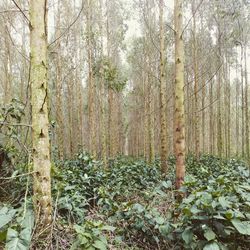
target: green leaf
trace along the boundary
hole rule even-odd
[[[5,241],[7,234],[7,230],[0,232],[0,242]]]
[[[208,228],[204,234],[204,237],[209,241],[214,240],[216,237],[216,235],[211,228]]]
[[[26,245],[29,245],[31,240],[31,235],[32,231],[28,228],[23,229],[20,233],[20,237]]]
[[[95,248],[102,250],[107,250],[107,248],[106,244],[105,244],[101,241],[100,240],[96,240],[93,245]]]
[[[162,186],[167,189],[171,187],[172,187],[172,183],[169,179],[167,182],[165,181],[162,182]]]
[[[26,214],[25,215],[24,219],[21,224],[22,228],[27,228],[31,231],[34,225],[34,220],[35,222],[34,215],[34,214],[32,210],[27,210]]]
[[[228,219],[232,219],[234,215],[233,211],[232,210],[228,210],[225,214],[226,218]]]
[[[186,244],[190,244],[192,241],[193,237],[193,233],[191,229],[190,228],[186,228],[182,234],[182,238],[185,242]]]
[[[19,233],[17,231],[10,228],[9,228],[7,233],[6,246],[6,250],[28,250],[29,248],[25,241],[24,241],[20,238],[19,237]]]
[[[204,248],[202,249],[205,250],[220,250],[220,249],[219,245],[215,242],[211,242],[211,243],[206,244]]]
[[[218,197],[220,198],[218,199],[220,204],[224,210],[225,209],[231,207],[230,205],[230,201],[229,203],[223,195],[222,197]]]
[[[0,229],[11,221],[14,216],[16,211],[13,209],[8,209],[7,207],[3,207],[0,211]]]
[[[134,209],[138,211],[138,213],[142,213],[145,209],[144,208],[141,204],[137,203],[133,206]]]
[[[79,241],[81,245],[84,245],[90,241],[84,236],[79,236]]]
[[[156,223],[162,225],[165,221],[163,217],[156,217],[155,219]]]
[[[246,235],[250,235],[250,223],[247,221],[241,221],[238,219],[232,219],[231,221],[233,225],[237,230],[240,234]]]
[[[116,228],[112,226],[106,225],[101,228],[103,230],[114,232]]]

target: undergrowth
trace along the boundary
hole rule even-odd
[[[55,162],[52,169],[53,180],[54,214],[53,230],[51,236],[52,244],[49,248],[58,249],[82,249],[86,250],[105,249],[200,249],[208,250],[241,249],[249,249],[250,241],[250,191],[249,170],[245,163],[238,160],[230,159],[226,160],[212,156],[204,155],[198,160],[191,156],[186,158],[187,172],[184,186],[181,191],[185,194],[184,199],[180,202],[175,200],[176,192],[174,188],[174,158],[169,159],[169,175],[162,177],[158,160],[149,166],[144,160],[137,160],[126,157],[120,157],[111,161],[108,168],[104,169],[101,162],[95,161],[87,153],[79,153],[75,159],[62,162]],[[0,240],[7,246],[15,242],[20,247],[15,249],[27,249],[31,245],[32,231],[34,224],[31,201],[27,198],[16,201],[11,206],[2,204],[0,209]],[[22,192],[20,181],[16,186]],[[28,177],[22,177],[22,184],[26,181]],[[32,190],[28,189],[28,198]]]

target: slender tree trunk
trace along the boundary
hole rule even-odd
[[[147,76],[146,78],[145,74],[143,70],[143,77],[142,75],[143,83],[143,87],[144,105],[144,156],[147,162],[149,160],[149,156],[148,151],[149,153],[148,147],[149,143],[148,142],[149,138],[148,137],[148,95],[147,86],[148,82],[147,81]]]
[[[201,102],[202,108],[202,147],[203,153],[207,152],[206,147],[206,136],[205,125],[206,113],[205,108],[206,92],[206,84],[204,75],[204,71],[202,74],[203,74],[202,79],[202,98]]]
[[[167,127],[166,114],[167,108],[166,93],[166,89],[165,68],[165,61],[164,34],[164,22],[163,9],[164,7],[163,0],[160,0],[159,4],[160,12],[159,20],[160,24],[160,136],[161,146],[160,150],[161,162],[161,169],[162,173],[166,174],[167,172]]]
[[[228,114],[228,118],[227,122],[228,126],[228,146],[227,144],[228,148],[228,155],[231,156],[231,89],[230,72],[230,66],[228,62],[228,80],[227,78],[228,84],[227,83],[228,89],[228,101],[229,105]]]
[[[244,52],[244,58],[245,66],[244,64],[245,76],[245,120],[246,128],[245,135],[246,153],[246,157],[249,162],[250,160],[250,153],[249,136],[249,114],[248,91],[248,78],[247,61],[247,45],[245,45]]]
[[[30,0],[30,46],[31,50],[30,54],[31,66],[30,76],[31,84],[32,110],[32,130],[33,152],[33,160],[34,180],[33,185],[34,193],[33,198],[36,217],[36,220],[38,224],[38,229],[44,229],[50,225],[52,218],[51,180],[50,172],[51,168],[50,155],[50,145],[48,129],[49,129],[48,110],[47,102],[48,100],[47,87],[48,81],[47,76],[48,62],[47,39],[47,0]]]
[[[91,0],[87,0],[88,5],[87,16],[87,30],[88,32],[87,37],[88,57],[88,108],[89,128],[89,148],[90,152],[95,159],[97,155],[96,148],[96,142],[95,127],[96,129],[94,111],[95,101],[94,96],[95,92],[94,88],[93,69],[93,50],[92,45],[93,41],[92,36],[93,35],[92,30],[92,17],[91,13],[92,9]]]
[[[213,121],[214,117],[214,112],[213,105],[210,105],[209,112],[209,150],[210,154],[213,154],[214,152],[214,125]],[[209,91],[209,103],[212,104],[213,102],[213,85],[214,83],[212,79],[211,81]]]
[[[222,83],[221,70],[219,70],[218,74],[217,93],[217,97],[218,101],[217,106],[217,117],[218,115],[217,124],[217,151],[219,156],[221,157],[223,152],[222,132],[222,124],[221,105],[221,89]],[[221,45],[221,36],[220,27],[218,27],[218,40],[219,58],[219,63],[222,58]]]
[[[242,118],[241,125],[242,123],[241,130],[241,145],[242,157],[246,156],[245,155],[245,120],[244,122],[245,118],[244,105],[245,104],[244,97],[244,78],[243,61],[243,46],[241,43],[241,61],[240,65],[241,73],[241,114]]]
[[[179,189],[182,185],[184,181],[185,171],[185,129],[184,106],[184,56],[183,33],[183,21],[182,4],[183,4],[182,0],[175,0],[174,10],[175,18],[175,103],[174,126],[174,150],[176,158],[176,188]]]
[[[199,121],[198,102],[198,71],[197,52],[197,45],[196,32],[196,28],[195,5],[195,0],[193,0],[192,3],[193,24],[193,58],[194,78],[194,107],[194,125],[195,149],[195,154],[197,158],[199,158],[200,150],[200,138],[199,140],[200,135],[199,126],[200,126]]]
[[[100,68],[101,77],[100,82],[101,80],[101,94],[100,98],[101,116],[100,123],[101,141],[102,149],[101,153],[103,162],[104,163],[104,167],[107,168],[107,143],[105,115],[105,100],[104,102],[105,94],[105,87],[104,76],[103,59],[104,61],[103,52],[103,8],[103,2],[104,1],[100,0],[100,4],[101,18],[100,30],[101,40],[101,70]]]
[[[239,84],[237,80],[236,85],[236,94],[235,98],[236,106],[236,111],[235,115],[236,123],[236,156],[239,156]],[[236,60],[236,77],[238,80],[238,65],[237,61],[238,63],[237,57]]]

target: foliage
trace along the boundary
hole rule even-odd
[[[5,246],[7,250],[25,250],[29,249],[30,241],[31,243],[32,232],[34,224],[34,215],[31,207],[29,203],[25,203],[23,207],[17,208],[13,208],[5,205],[0,208],[0,242],[6,242]]]
[[[75,242],[73,244],[71,248],[72,250],[76,249],[93,250],[98,249],[102,250],[106,250],[108,249],[108,245],[107,236],[104,232],[112,232],[116,229],[114,227],[106,225],[103,224],[102,221],[85,221],[85,222],[82,226],[76,225],[75,224],[74,228],[77,234],[77,238]]]
[[[250,219],[249,206],[250,202],[249,197],[249,170],[244,162],[220,159],[213,156],[201,156],[199,160],[190,155],[187,159],[187,175],[183,191],[187,195],[181,203],[173,202],[175,193],[174,188],[174,174],[171,170],[168,176],[161,177],[158,159],[150,166],[142,160],[135,160],[128,157],[119,157],[110,161],[108,169],[103,169],[101,162],[94,161],[88,154],[80,153],[75,160],[66,161],[60,169],[55,169],[55,194],[59,192],[58,206],[60,214],[78,224],[75,228],[77,235],[76,243],[84,249],[93,245],[96,240],[101,240],[97,237],[104,237],[102,242],[104,246],[108,240],[100,228],[104,225],[104,221],[116,227],[115,236],[128,246],[137,246],[141,248],[156,248],[163,249],[167,246],[174,246],[178,249],[183,247],[187,249],[235,249],[235,243],[243,249],[249,244],[249,223]],[[92,210],[97,218],[101,218],[101,221],[95,222],[86,220]],[[170,156],[169,167],[174,166],[175,159]],[[83,240],[81,245],[81,236]]]
[[[149,165],[143,160],[135,160],[129,157],[118,157],[109,161],[109,167],[104,169],[101,161],[95,161],[89,154],[82,152],[77,155],[75,159],[55,162],[52,168],[54,204],[58,213],[57,221],[72,232],[72,223],[75,234],[75,240],[68,238],[68,245],[72,244],[72,249],[108,249],[112,246],[117,249],[213,249],[246,249],[250,242],[250,200],[249,195],[250,187],[248,166],[243,162],[233,159],[229,160],[204,155],[198,160],[190,154],[186,160],[187,174],[182,192],[186,195],[181,202],[175,201],[174,174],[175,158],[169,157],[169,167],[170,171],[167,176],[162,176],[160,171],[159,160]],[[2,242],[6,242],[8,247],[17,246],[21,249],[29,244],[32,227],[33,214],[30,205],[26,210],[27,223],[22,223],[25,209],[21,202],[17,203],[17,208],[3,206],[0,211],[0,238]],[[20,165],[18,174],[26,170]]]
[[[100,78],[103,77],[106,86],[118,92],[120,92],[125,88],[127,81],[127,80],[124,76],[119,68],[111,62],[110,58],[105,58],[103,59],[98,61],[95,66],[94,69],[94,74]]]
[[[185,247],[195,249],[213,249],[235,249],[237,245],[243,247],[248,245],[250,241],[250,198],[249,193],[250,189],[249,174],[249,170],[246,165],[242,162],[234,160],[222,160],[218,158],[209,156],[204,156],[198,161],[191,157],[187,161],[187,166],[188,174],[185,183],[184,191],[188,194],[181,204],[177,204],[177,210],[179,215],[178,222],[174,231],[177,235],[177,238],[183,241]]]
[[[21,102],[16,99],[12,99],[12,101],[8,104],[6,104],[0,107],[0,132],[9,138],[13,138],[14,139],[18,138],[19,134],[18,131],[18,127],[12,126],[12,123],[20,123],[21,121],[21,119],[24,115],[24,111],[25,105]]]

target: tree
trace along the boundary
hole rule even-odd
[[[95,86],[93,72],[93,37],[94,34],[92,28],[93,24],[92,20],[93,1],[88,0],[87,3],[87,32],[88,62],[88,105],[89,137],[89,150],[95,159],[97,155],[96,148],[96,130],[95,115],[94,111],[95,105]]]
[[[166,143],[167,138],[166,109],[167,111],[166,92],[165,69],[165,60],[164,56],[165,52],[164,47],[164,29],[163,4],[163,0],[160,0],[159,2],[160,16],[159,14],[160,32],[160,119],[161,123],[160,128],[161,150],[161,165],[162,173],[166,173],[167,171],[167,141]]]
[[[183,35],[183,17],[182,8],[183,0],[175,0],[174,4],[175,28],[175,100],[174,123],[174,151],[176,159],[176,188],[179,189],[182,185],[184,181],[185,171],[185,129],[184,106],[184,58]]]
[[[48,62],[47,39],[47,0],[30,0],[30,53],[31,67],[30,71],[31,93],[32,115],[32,125],[33,159],[34,181],[33,188],[34,193],[33,198],[37,224],[40,231],[50,225],[52,218],[51,178],[50,173],[51,169],[49,131],[48,108],[48,92],[47,88],[48,82],[47,76],[48,72]]]

